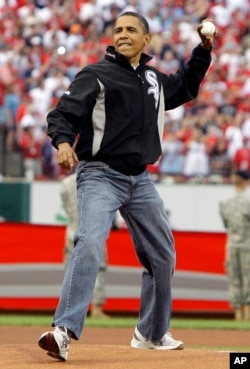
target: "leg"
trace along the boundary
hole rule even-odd
[[[121,199],[118,198],[122,191],[122,186],[118,187],[115,183],[113,171],[105,164],[100,162],[81,162],[78,167],[77,184],[78,208],[78,230],[75,235],[75,246],[71,257],[66,267],[60,300],[56,309],[52,326],[55,327],[54,331],[45,332],[40,338],[38,342],[39,346],[46,351],[51,356],[62,361],[67,361],[70,341],[70,337],[79,339],[83,328],[89,304],[92,296],[97,274],[101,263],[105,242],[111,227],[116,211],[121,205]]]
[[[175,265],[175,252],[173,238],[168,222],[163,202],[155,188],[150,176],[146,172],[139,176],[134,177],[136,182],[131,192],[131,196],[126,205],[121,208],[121,212],[125,220],[132,235],[138,258],[144,268],[142,280],[140,316],[139,317],[138,328],[141,334],[147,339],[153,342],[159,342],[168,330],[170,321],[172,300],[171,302],[171,289],[172,277]]]
[[[240,258],[239,250],[235,249],[229,248],[227,255],[226,265],[228,277],[229,295],[231,305],[235,312],[235,319],[240,320],[242,319],[243,291],[242,286],[242,276]]]
[[[62,287],[62,291],[58,306],[54,317],[53,326],[64,326],[71,331],[73,338],[79,339],[81,334],[90,301],[92,297],[95,281],[101,262],[105,242],[107,237],[116,211],[119,206],[116,196],[111,190],[105,174],[106,164],[95,162],[84,163],[84,162],[79,165],[77,178],[78,206],[78,214],[79,226],[75,236],[75,246],[70,260],[67,266]]]
[[[250,261],[250,250],[240,250],[240,257],[242,274],[243,292],[243,308],[244,320],[250,320],[250,267],[249,269]]]

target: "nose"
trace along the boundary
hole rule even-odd
[[[122,30],[120,34],[120,38],[126,38],[127,36],[127,32],[125,28],[123,29]]]

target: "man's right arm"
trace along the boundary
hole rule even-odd
[[[74,145],[77,136],[80,132],[81,127],[98,93],[100,88],[96,78],[91,72],[81,71],[77,75],[67,90],[61,97],[56,107],[49,112],[47,117],[48,127],[48,134],[52,139],[52,145],[58,149],[58,163],[63,169],[71,170],[79,163],[78,158],[72,146]]]
[[[47,116],[48,128],[48,135],[51,137],[53,146],[59,149],[59,144],[69,143],[70,147],[74,144],[76,137],[80,132],[82,124],[84,124],[86,117],[89,112],[89,110],[93,104],[100,89],[98,82],[94,74],[87,71],[80,71],[77,75],[69,87],[60,98],[56,107],[49,112]],[[67,145],[63,145],[64,149]]]

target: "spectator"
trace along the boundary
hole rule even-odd
[[[232,9],[230,9],[227,5],[227,0],[218,0],[214,2],[210,8],[209,13],[209,14],[213,20],[214,18],[215,23],[220,31],[225,31],[228,26],[229,26],[231,21]]]
[[[229,159],[232,161],[234,157],[237,150],[243,147],[243,135],[241,130],[241,126],[242,122],[239,118],[239,115],[237,118],[231,119],[231,124],[226,128],[225,132],[225,136],[227,143],[227,151]]]
[[[209,173],[209,158],[206,150],[205,139],[203,135],[202,129],[199,127],[195,127],[191,138],[186,144],[185,148],[186,152],[184,160],[184,164],[183,173],[186,178],[197,177],[207,177]]]
[[[50,90],[46,88],[44,78],[40,78],[37,82],[37,86],[33,87],[29,92],[30,97],[35,110],[36,110],[39,115],[45,119],[50,106],[52,94]]]
[[[180,67],[180,62],[176,59],[172,50],[168,49],[163,53],[163,55],[162,59],[159,64],[159,69],[164,73],[170,74],[171,73],[176,73],[177,71]]]
[[[0,96],[0,128],[1,142],[3,145],[3,150],[4,152],[8,152],[12,151],[13,147],[13,132],[14,120],[11,111],[8,106],[4,103],[4,100],[2,96]]]
[[[6,142],[7,151],[11,152],[15,151],[17,147],[16,136],[17,127],[16,124],[16,116],[17,110],[20,104],[20,90],[18,85],[7,85],[6,88],[5,99],[4,97],[6,107],[8,108],[11,114],[11,118],[9,118],[8,131]]]
[[[248,147],[249,145],[250,147],[250,117],[249,112],[247,109],[247,113],[243,119],[242,128],[241,126],[243,137],[244,140]]]
[[[162,156],[160,160],[159,167],[160,174],[162,179],[167,176],[167,177],[172,176],[175,181],[180,182],[182,177],[183,169],[183,156],[184,146],[182,142],[178,139],[174,133],[170,131],[169,133],[164,135],[162,146]]]
[[[147,19],[150,29],[152,33],[161,33],[163,30],[163,26],[161,20],[160,13],[160,9],[159,4],[155,3],[153,3],[151,8],[148,10]]]
[[[36,139],[34,131],[35,126],[28,122],[22,125],[23,130],[19,139],[19,145],[22,152],[24,161],[24,165],[25,177],[29,179],[33,179],[41,176],[42,171],[41,168],[41,141]]]
[[[56,49],[61,46],[65,46],[65,44],[67,37],[67,33],[63,30],[60,27],[60,22],[55,18],[53,18],[49,24],[43,36],[43,45],[46,49],[51,50]]]
[[[42,174],[42,178],[47,179],[55,179],[57,176],[56,166],[55,161],[55,150],[51,144],[51,139],[47,136],[46,132],[44,132],[44,136],[42,137],[41,148],[41,156]]]
[[[232,167],[233,171],[239,170],[243,170],[249,172],[250,174],[250,147],[248,143],[248,139],[246,137],[243,141],[243,147],[242,147],[237,150],[236,151],[234,156],[232,160]]]
[[[66,39],[64,45],[65,43],[66,50],[70,52],[78,45],[84,42],[84,37],[82,33],[82,27],[80,23],[75,23],[71,25],[70,26],[69,31]]]
[[[209,153],[210,171],[210,176],[211,176],[210,180],[211,182],[215,182],[228,183],[230,179],[231,173],[231,162],[228,157],[227,152],[227,146],[225,138],[223,136],[219,137],[218,137],[213,147],[210,151]]]
[[[200,22],[203,19],[207,17],[208,17],[209,10],[210,6],[210,1],[208,0],[185,0],[184,3],[184,7],[185,13],[191,18],[189,19],[196,22]]]
[[[53,67],[55,68],[50,68],[50,73],[44,80],[45,99],[49,98],[48,102],[48,106],[46,103],[45,112],[47,113],[49,109],[51,102],[51,97],[57,97],[59,98],[67,88],[69,85],[71,81],[69,77],[65,75],[64,70],[59,67]]]

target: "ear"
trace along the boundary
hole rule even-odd
[[[150,44],[152,36],[151,38],[151,34],[147,33],[149,34],[145,34],[144,37],[144,46],[146,46]]]

